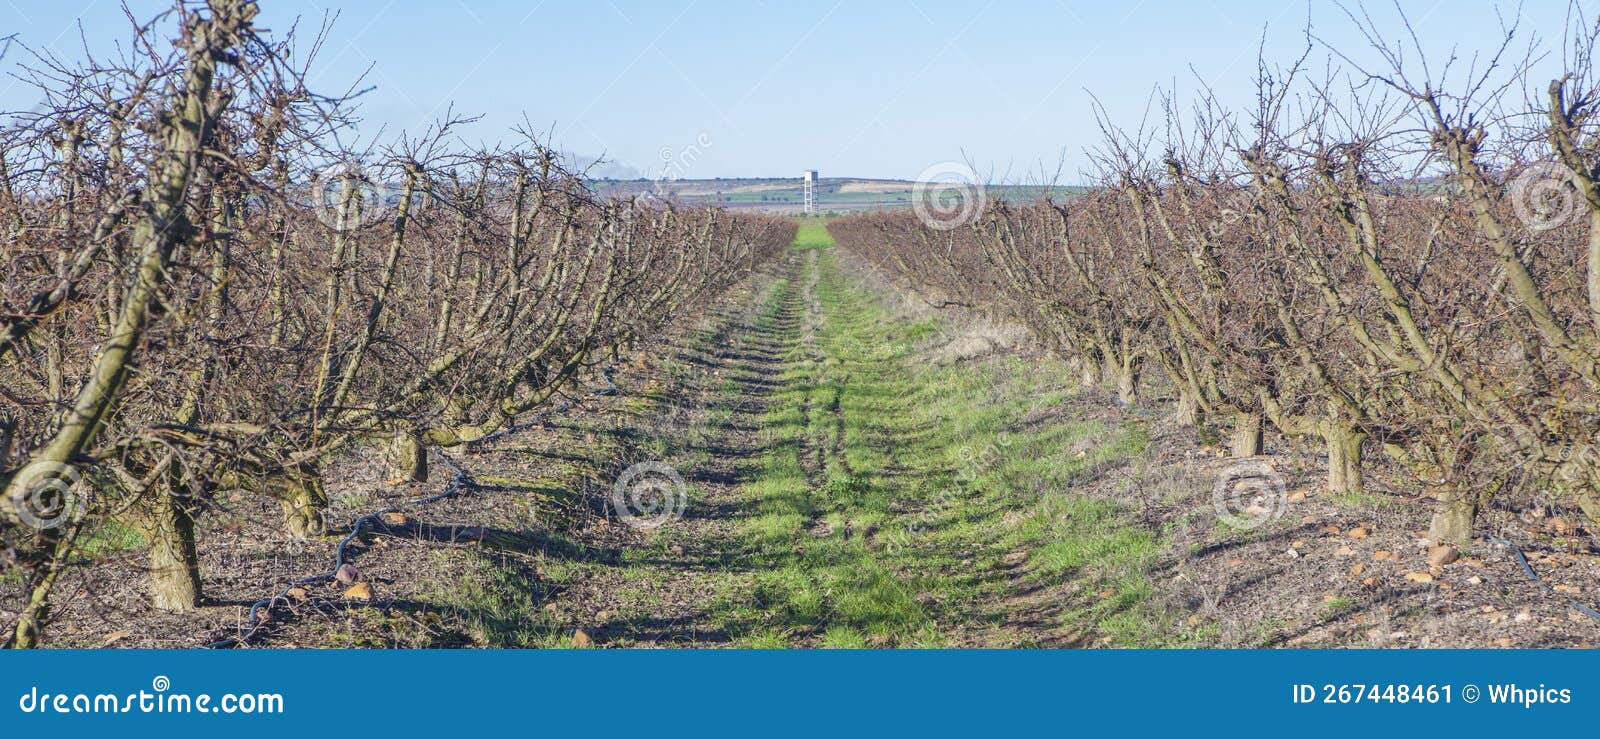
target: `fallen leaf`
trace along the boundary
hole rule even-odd
[[[363,582],[359,582],[343,592],[343,597],[349,600],[355,600],[364,601],[371,600],[373,596],[373,591],[370,584]]]
[[[1357,563],[1351,567],[1350,572],[1353,575],[1358,576],[1363,574],[1365,570],[1365,564]]]
[[[1359,526],[1352,529],[1347,534],[1352,538],[1365,538],[1370,535],[1371,531],[1367,528],[1363,526]]]
[[[583,648],[590,647],[593,642],[590,636],[583,629],[576,629],[572,637],[572,644],[576,647]]]
[[[1452,563],[1460,559],[1460,554],[1454,547],[1446,545],[1441,546],[1436,546],[1429,549],[1427,560],[1431,566],[1438,567]]]
[[[1416,571],[1405,574],[1405,579],[1409,581],[1420,583],[1432,583],[1435,579],[1430,573],[1421,571]]]
[[[123,630],[107,633],[102,642],[102,646],[108,646],[118,641],[132,636],[132,632]]]

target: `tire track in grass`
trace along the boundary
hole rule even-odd
[[[868,482],[854,472],[847,445],[853,419],[844,413],[843,398],[855,388],[858,374],[847,369],[846,343],[840,341],[837,303],[825,299],[836,292],[831,256],[815,248],[804,251],[799,301],[805,308],[805,327],[794,362],[785,370],[777,407],[763,420],[773,439],[761,476],[745,490],[761,513],[751,524],[755,558],[765,565],[758,575],[758,596],[765,618],[744,640],[751,646],[893,646],[938,644],[931,618],[916,597],[916,587],[879,562],[860,514],[871,495]]]
[[[1068,491],[1073,473],[1138,452],[1122,428],[1078,420],[1060,408],[1041,423],[1026,416],[1039,403],[1060,405],[1072,393],[1026,379],[1036,375],[1070,378],[1061,368],[1000,361],[979,365],[930,367],[928,352],[938,325],[890,315],[877,289],[851,273],[819,227],[807,227],[771,289],[740,319],[694,341],[680,402],[712,420],[655,431],[671,443],[667,458],[694,485],[687,517],[648,535],[616,565],[598,565],[585,574],[595,609],[610,616],[601,644],[775,647],[894,647],[1066,645],[1107,616],[1132,616],[1120,597],[1098,610],[1084,608],[1082,594],[1128,582],[1130,593],[1140,592],[1139,566],[1148,537],[1134,536],[1113,505],[1088,506]],[[1015,426],[1017,444],[979,466],[968,446],[994,447],[993,439]]]

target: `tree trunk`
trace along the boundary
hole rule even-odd
[[[1116,384],[1119,398],[1124,405],[1132,406],[1138,402],[1138,389],[1139,371],[1135,362],[1125,362],[1117,368]]]
[[[1249,457],[1261,455],[1263,447],[1263,428],[1262,417],[1258,413],[1246,411],[1240,411],[1235,413],[1235,422],[1230,441],[1230,449],[1233,457]]]
[[[1585,487],[1575,492],[1576,501],[1585,518],[1589,528],[1593,530],[1600,527],[1600,496],[1593,487]]]
[[[1093,387],[1099,384],[1102,378],[1102,370],[1097,360],[1087,354],[1079,356],[1077,363],[1082,387]]]
[[[201,585],[192,511],[180,500],[170,485],[160,482],[146,492],[147,499],[143,504],[139,523],[148,541],[149,583],[153,605],[158,609],[176,612],[189,611],[198,604]]]
[[[324,512],[328,502],[326,493],[320,477],[316,473],[299,472],[269,481],[270,485],[278,488],[277,494],[283,510],[286,531],[294,538],[301,539],[323,535],[327,531]]]
[[[1430,525],[1429,536],[1436,541],[1453,544],[1464,550],[1471,542],[1476,515],[1479,508],[1477,496],[1456,485],[1451,485],[1440,489],[1436,496],[1439,501],[1439,506]]]
[[[126,289],[101,348],[82,379],[76,397],[63,412],[58,430],[28,460],[66,465],[94,441],[106,417],[117,405],[159,292],[168,282],[167,270],[173,251],[191,237],[186,208],[194,173],[212,134],[213,124],[222,107],[212,93],[215,72],[259,10],[253,3],[213,0],[210,17],[186,25],[180,47],[186,50],[181,85],[162,101],[165,112],[149,133],[155,147],[140,198],[142,216],[132,227],[127,243],[135,255],[127,273]],[[145,501],[151,545],[151,581],[157,606],[181,610],[193,607],[199,591],[198,568],[194,552],[193,521],[167,490]],[[3,493],[8,498],[21,492],[14,479]]]
[[[1324,425],[1323,434],[1328,450],[1328,493],[1333,494],[1360,493],[1364,491],[1364,484],[1362,467],[1363,453],[1362,448],[1366,439],[1366,433],[1341,424],[1331,422]]]
[[[1201,418],[1199,398],[1192,392],[1186,389],[1180,389],[1177,408],[1175,412],[1175,421],[1183,426],[1195,426],[1199,425]]]
[[[1566,461],[1556,466],[1549,477],[1556,486],[1569,490],[1590,529],[1600,528],[1600,447],[1590,444],[1576,444],[1566,452]]]
[[[395,435],[388,445],[386,456],[388,462],[402,477],[415,482],[426,482],[428,475],[427,449],[417,434],[409,432],[402,432]]]

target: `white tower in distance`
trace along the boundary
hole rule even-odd
[[[817,210],[816,195],[816,191],[818,176],[818,170],[805,170],[803,176],[803,212],[808,215],[814,214]]]

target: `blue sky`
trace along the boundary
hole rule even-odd
[[[1068,182],[1087,164],[1082,151],[1099,137],[1089,105],[1091,91],[1120,120],[1137,123],[1156,84],[1192,91],[1205,79],[1224,100],[1248,106],[1257,47],[1265,31],[1268,59],[1288,61],[1300,52],[1308,14],[1324,37],[1365,57],[1363,45],[1337,5],[1324,0],[1134,0],[1120,4],[1079,0],[827,0],[780,2],[773,0],[558,0],[504,1],[264,0],[263,27],[318,27],[326,14],[338,14],[311,82],[325,91],[342,90],[364,72],[375,89],[363,99],[364,131],[418,129],[453,103],[458,111],[484,115],[468,135],[493,142],[526,117],[565,150],[605,156],[649,175],[659,170],[664,157],[695,148],[693,162],[680,177],[790,176],[810,167],[830,176],[915,178],[929,164],[965,157],[1002,180],[1054,169],[1064,156]],[[0,33],[69,59],[80,56],[79,19],[91,48],[102,49],[127,32],[117,0],[0,0]],[[1515,16],[1517,4],[1459,0],[1400,0],[1430,49],[1471,53],[1496,44],[1495,8]],[[1565,0],[1530,0],[1520,8],[1527,30],[1559,43],[1567,9]],[[33,91],[0,79],[0,109],[30,108]],[[167,3],[129,0],[134,17],[149,18]],[[1395,17],[1391,3],[1375,0],[1370,11],[1385,23]],[[15,47],[0,66],[10,73],[28,56]]]

